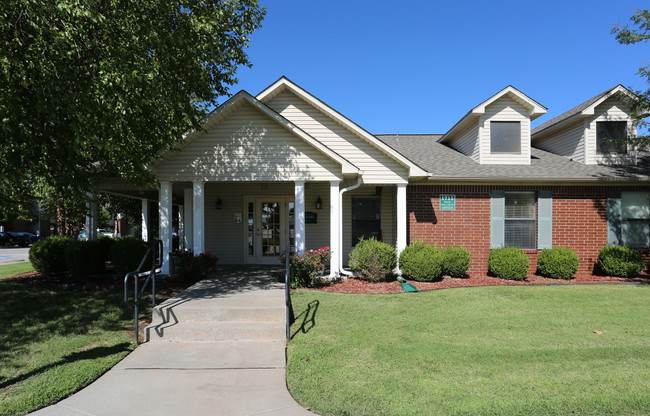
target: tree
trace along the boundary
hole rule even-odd
[[[646,9],[644,10],[636,10],[631,18],[632,25],[621,26],[617,24],[613,27],[612,32],[619,44],[627,45],[650,41],[650,11]],[[625,99],[635,115],[635,121],[638,128],[647,129],[649,125],[645,119],[650,112],[650,88],[644,91],[634,91],[634,97]],[[650,144],[650,136],[640,135],[633,139],[634,144],[642,145],[646,145]],[[639,69],[637,74],[646,79],[650,84],[650,64]]]
[[[245,52],[251,33],[259,27],[265,13],[256,0],[5,0],[0,3],[0,141],[0,214],[5,216],[35,199],[35,183],[42,183],[73,198],[80,198],[102,178],[116,175],[142,186],[153,181],[145,167],[159,152],[169,149],[190,129],[198,129],[209,108],[217,104],[217,98],[229,95],[229,87],[237,82],[236,73],[238,67],[251,65]]]

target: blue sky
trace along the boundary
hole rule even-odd
[[[373,134],[444,133],[472,108],[508,85],[512,85],[548,108],[547,114],[533,121],[534,127],[619,83],[637,89],[646,89],[648,84],[635,73],[650,59],[650,44],[619,45],[610,32],[614,23],[627,24],[634,9],[645,7],[641,2],[620,1],[551,1],[530,3],[509,1],[478,2],[428,1],[317,1],[260,0],[267,12],[262,28],[253,34],[248,52],[253,68],[241,68],[238,73],[239,83],[230,89],[233,94],[242,89],[254,95],[284,75]]]

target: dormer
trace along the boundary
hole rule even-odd
[[[480,164],[518,164],[525,165],[531,163],[531,136],[530,121],[546,113],[547,109],[512,86],[508,86],[471,110],[438,141],[444,143],[468,156]]]
[[[532,133],[532,142],[534,146],[547,151],[570,158],[586,165],[605,164],[636,164],[636,149],[628,143],[628,138],[636,134],[636,128],[631,115],[631,110],[624,97],[632,97],[631,92],[621,85],[617,85],[543,124],[534,129]]]

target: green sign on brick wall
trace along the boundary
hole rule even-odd
[[[455,195],[451,194],[441,194],[440,197],[440,210],[443,211],[455,211]]]

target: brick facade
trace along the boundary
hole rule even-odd
[[[580,259],[579,275],[591,274],[597,261],[598,252],[607,242],[607,192],[611,190],[642,191],[649,191],[650,187],[562,186],[511,186],[489,185],[412,185],[407,188],[408,243],[420,239],[430,243],[437,243],[439,247],[451,246],[463,246],[470,251],[472,257],[469,274],[486,274],[488,257],[490,248],[490,191],[494,189],[509,191],[528,191],[551,190],[553,195],[553,246],[566,246],[575,250]],[[440,211],[440,194],[455,194],[455,211]],[[529,273],[535,273],[538,250],[525,250],[531,261]]]

